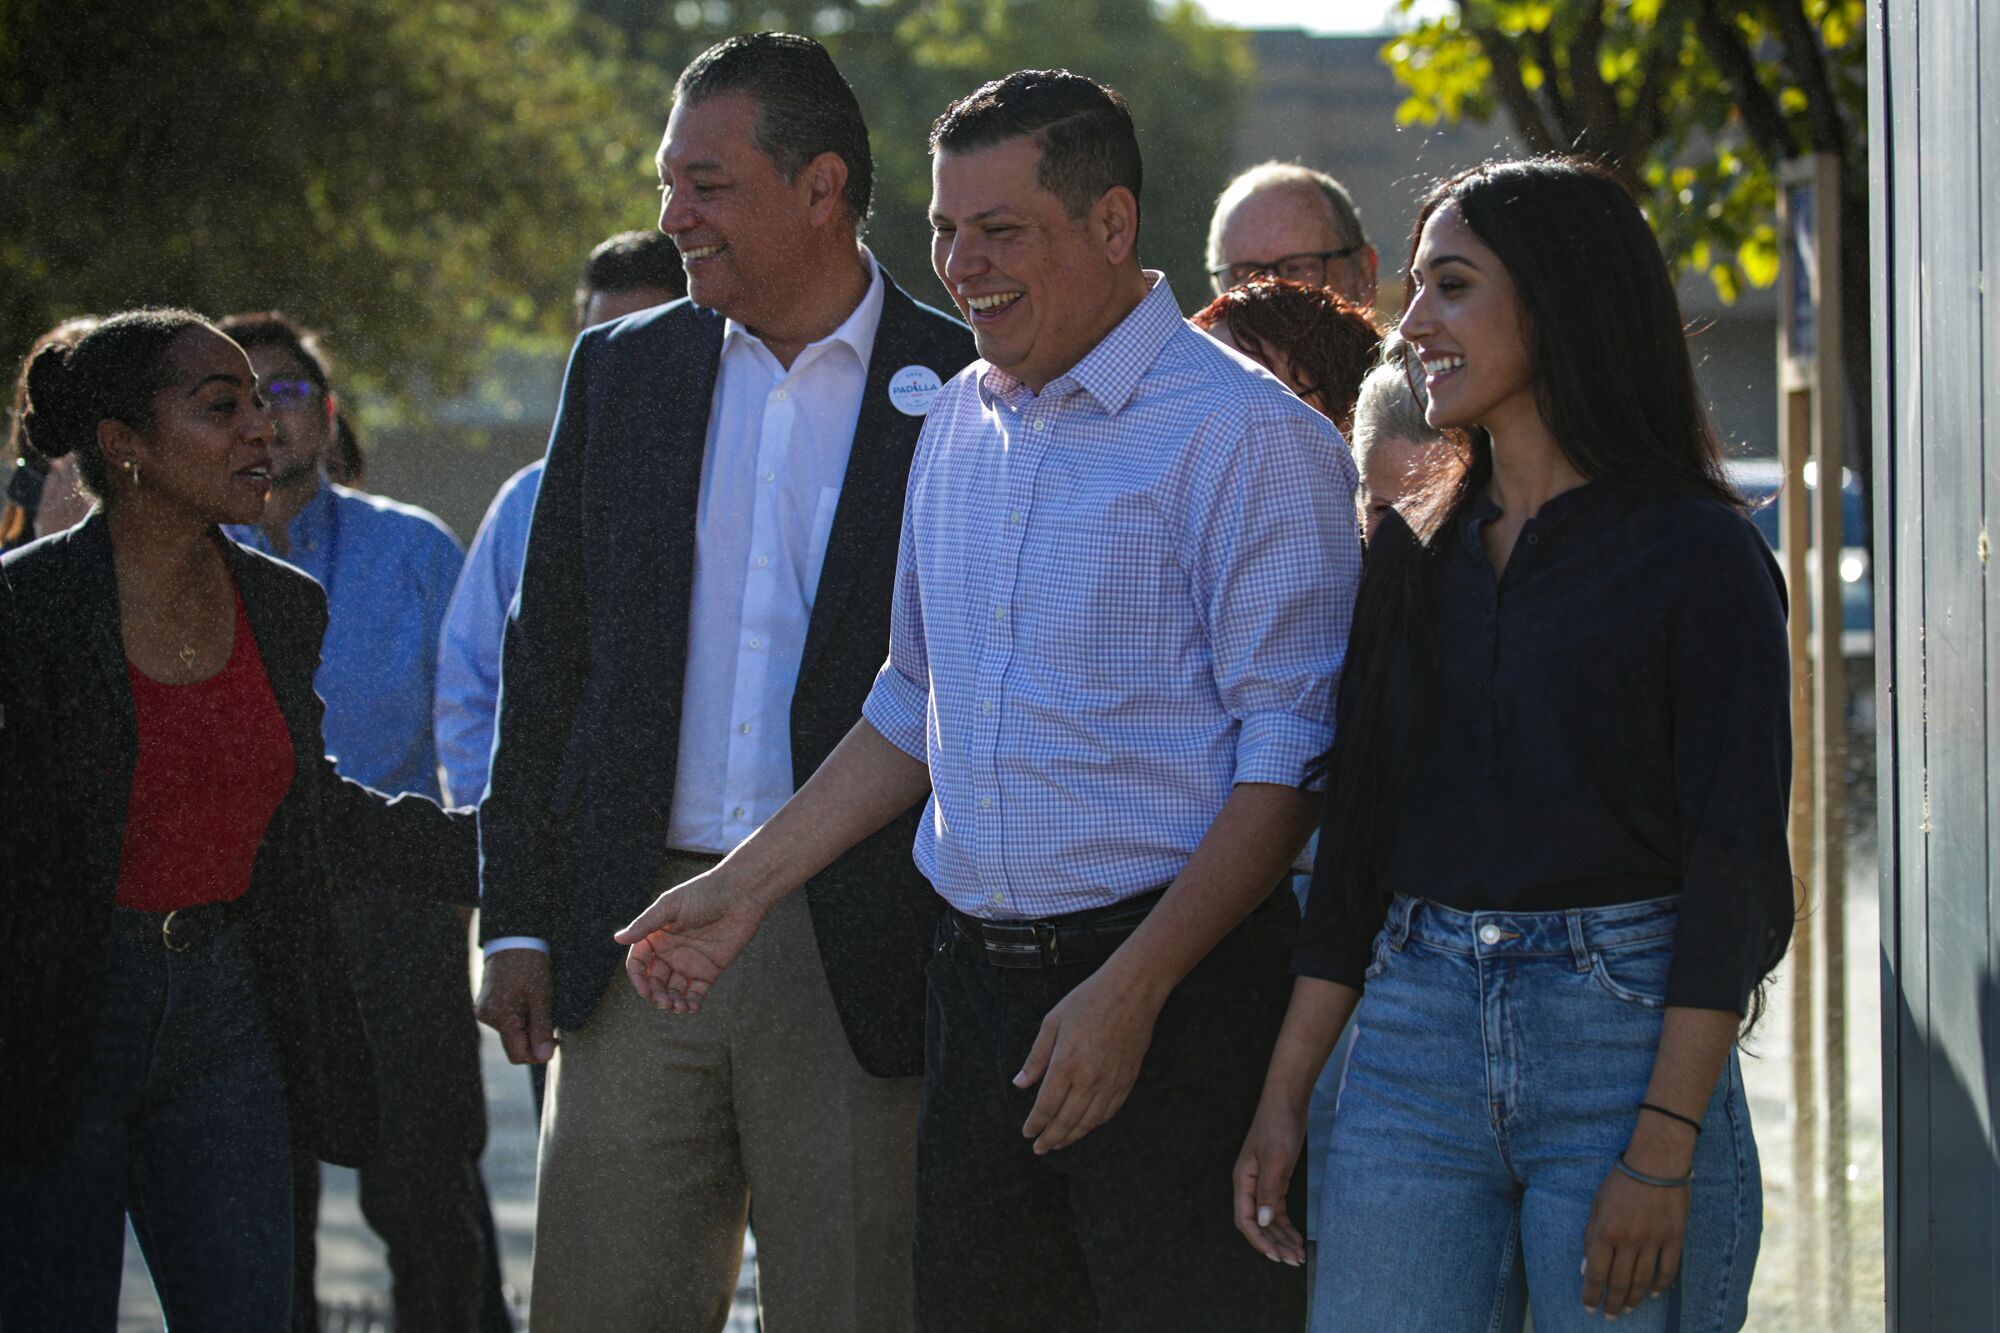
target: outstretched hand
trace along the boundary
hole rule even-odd
[[[713,984],[753,937],[767,909],[750,894],[731,883],[720,866],[661,894],[652,905],[613,938],[629,946],[626,969],[633,988],[657,1007],[679,1013],[697,1013]]]

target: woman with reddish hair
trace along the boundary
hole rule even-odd
[[[1220,342],[1253,358],[1270,370],[1299,397],[1327,417],[1346,435],[1352,427],[1355,403],[1362,382],[1375,363],[1382,336],[1367,311],[1326,290],[1280,279],[1260,279],[1224,292],[1193,316],[1190,321]]]

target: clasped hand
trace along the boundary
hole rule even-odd
[[[635,990],[657,1007],[683,1014],[696,1013],[715,982],[753,937],[767,909],[752,894],[731,883],[725,867],[718,867],[661,894],[652,904],[613,938],[629,947],[625,970]]]

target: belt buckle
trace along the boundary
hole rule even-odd
[[[1000,928],[1009,931],[1026,931],[1032,936],[1032,942],[996,939],[982,931],[982,943],[990,959],[998,966],[1012,968],[1054,967],[1062,961],[1056,926],[1047,922],[1010,922]]]
[[[175,944],[172,933],[172,924],[178,913],[178,908],[168,913],[162,922],[161,933],[164,946],[168,951],[177,953],[187,951],[192,945],[192,941],[180,944]]]

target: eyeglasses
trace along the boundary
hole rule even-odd
[[[1295,253],[1267,261],[1242,261],[1207,270],[1218,294],[1261,277],[1275,277],[1309,286],[1325,285],[1329,264],[1345,259],[1367,248],[1364,243],[1328,251]]]
[[[310,379],[273,379],[262,382],[258,387],[265,398],[272,407],[298,406],[310,402],[322,392],[318,385]]]

